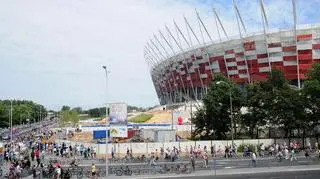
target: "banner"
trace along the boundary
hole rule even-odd
[[[110,105],[109,103],[110,111],[109,117],[110,131],[110,137],[120,137],[127,138],[128,136],[128,130],[127,123],[128,125],[127,109],[127,105],[124,103],[111,103]]]
[[[128,129],[126,125],[111,125],[110,128],[110,137],[124,137],[124,138],[128,137]]]
[[[120,125],[127,125],[128,121],[127,116],[127,105],[124,103],[112,103],[111,105],[110,103],[110,107],[109,122],[111,126],[111,124]]]

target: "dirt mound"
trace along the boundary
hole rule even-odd
[[[92,142],[93,138],[93,136],[91,132],[76,132],[72,138],[72,140],[76,141],[87,142]]]
[[[191,138],[191,132],[189,131],[177,131],[176,134],[177,135],[182,138],[185,139]]]

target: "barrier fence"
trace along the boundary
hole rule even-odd
[[[208,151],[210,151],[211,146],[215,146],[217,150],[224,150],[226,146],[230,146],[233,142],[230,140],[207,140],[203,141],[192,141],[170,142],[160,142],[128,143],[115,143],[107,145],[108,149],[108,154],[110,154],[112,150],[118,155],[126,154],[127,149],[132,149],[132,153],[137,155],[138,154],[149,154],[158,151],[159,154],[162,147],[165,151],[167,148],[171,149],[174,147],[181,149],[182,152],[186,152],[190,150],[191,146],[194,147],[199,147],[202,149],[206,146]],[[289,139],[247,139],[243,140],[234,140],[234,144],[237,146],[249,144],[258,145],[263,143],[266,146],[271,145],[276,143],[281,145],[282,144],[289,145]],[[82,144],[86,147],[92,146],[96,148],[97,154],[101,155],[106,154],[106,144],[100,144],[88,143],[76,141],[72,141],[56,139],[56,142],[60,144],[65,143],[73,146],[77,144]],[[302,139],[291,139],[291,142],[298,143],[302,146]],[[309,142],[311,140],[307,138],[304,142],[306,147]],[[311,144],[314,145],[314,143]]]

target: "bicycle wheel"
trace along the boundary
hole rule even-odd
[[[191,174],[191,169],[188,168],[184,170],[186,171],[182,172],[185,174]]]
[[[77,174],[77,178],[79,179],[83,177],[83,172],[78,172]]]
[[[131,176],[132,175],[132,171],[131,170],[127,170],[126,172],[125,170],[125,174],[128,176]]]
[[[91,178],[92,173],[90,172],[92,171],[87,171],[86,174],[87,177],[90,178]]]
[[[117,172],[115,172],[117,176],[122,176],[123,175],[123,171],[119,169],[117,170],[115,171]]]
[[[134,172],[133,173],[136,175],[140,175],[141,173],[140,169],[136,169],[132,171]]]
[[[180,174],[180,169],[178,168],[176,168],[175,171],[176,174]]]

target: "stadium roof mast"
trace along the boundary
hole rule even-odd
[[[157,85],[157,81],[155,81],[155,79],[154,75],[153,75],[151,70],[150,69],[150,73],[152,80],[152,81],[156,90],[156,92],[159,98],[160,94],[160,91]],[[154,67],[151,61],[147,55],[145,51],[144,53],[144,57],[146,62],[150,68],[151,69],[155,68]]]
[[[249,71],[246,55],[246,51],[244,47],[244,42],[241,31],[239,19],[240,19],[242,25],[246,35],[247,35],[246,29],[244,25],[243,21],[240,14],[236,3],[235,0],[233,0],[233,2],[235,13],[236,18],[237,22],[238,29],[240,37],[241,43],[242,43],[242,47],[244,55],[244,60],[247,67],[248,83],[251,84],[251,73],[250,75]]]
[[[222,45],[224,61],[226,68],[226,70],[228,78],[230,78],[229,70],[228,69],[226,60],[225,56],[225,52],[224,43],[223,44],[222,40],[219,29],[218,22],[219,21],[221,28],[222,28],[227,39],[229,39],[227,34],[225,30],[223,24],[222,26],[222,22],[221,22],[219,17],[215,9],[213,8],[212,8],[213,10],[215,22],[216,27],[220,43]]]
[[[206,51],[208,61],[209,65],[210,69],[209,67],[211,73],[212,79],[214,78],[214,74],[212,68],[212,66],[209,58],[209,54],[207,46],[205,43],[205,42],[201,26],[202,25],[206,32],[208,36],[212,43],[213,43],[213,41],[211,37],[200,16],[196,9],[195,10],[197,17],[199,27],[203,43],[204,46]]]
[[[161,102],[164,96],[165,96],[161,89],[162,87],[163,89],[163,87],[159,81],[158,75],[157,73],[153,74],[151,70],[150,72],[151,76],[159,98],[160,95],[160,100]],[[146,61],[148,62],[149,60],[149,65],[153,68],[151,69],[156,71],[159,69],[155,68],[156,64],[152,61],[152,58],[145,49],[145,53],[144,53]],[[165,89],[167,92],[166,86]]]
[[[272,70],[270,58],[268,46],[268,41],[267,37],[266,28],[268,29],[269,28],[268,21],[265,9],[263,0],[260,0],[261,13],[262,21],[264,36],[264,40],[265,40],[267,55],[269,68],[270,76],[271,74],[271,70]]]
[[[171,66],[173,65],[168,64],[170,65],[168,65],[171,76],[172,80],[173,78],[174,87],[177,91],[178,89],[178,87],[174,76],[172,70]],[[168,53],[162,44],[154,34],[154,37],[157,43],[162,47],[164,51],[167,55],[168,58]],[[164,58],[165,60],[166,58],[159,49],[157,45],[156,44],[152,42],[152,39],[151,41],[155,46]],[[174,96],[174,102],[176,98],[176,97],[175,93]],[[176,93],[175,91],[172,92]]]
[[[166,43],[172,51],[173,53],[174,55],[175,53],[175,52],[170,42],[164,37],[163,33],[159,30],[159,33],[161,37]],[[186,93],[185,85],[182,79],[181,73],[178,73],[179,75],[180,80],[182,88],[182,89],[186,95]]]
[[[172,93],[174,93],[175,84],[176,84],[175,80],[172,73],[171,72],[169,75],[167,72],[168,69],[170,73],[171,71],[172,72],[171,70],[171,66],[167,61],[163,61],[164,63],[164,71],[163,75],[164,74],[167,79],[168,77],[168,82],[170,89],[170,95],[172,98],[172,102],[175,101],[175,94],[173,98]],[[154,46],[162,57],[163,59],[167,59],[166,58],[162,53],[158,47],[152,40],[151,38],[150,41],[153,46]],[[173,86],[172,88],[170,77],[171,78],[173,78]],[[170,75],[171,73],[171,77],[170,76]],[[160,60],[161,62],[161,59]]]
[[[173,19],[174,26],[175,24],[176,29],[180,34],[183,38],[185,42],[188,46],[190,49],[192,46],[192,42],[189,43],[188,41],[178,26],[174,20]],[[205,89],[203,81],[201,77],[201,74],[199,69],[198,64],[196,64],[197,66],[197,70],[200,82],[201,82],[202,89]],[[196,49],[195,49],[191,51],[193,51],[193,53],[194,57],[193,57],[196,62]],[[201,93],[201,100],[202,98],[202,91]]]
[[[187,31],[188,33],[189,39],[192,47],[192,42],[191,37],[189,33],[189,29],[191,31],[196,40],[197,40],[198,44],[201,44],[200,40],[199,40],[194,31],[190,25],[186,17],[184,17],[185,22]],[[211,68],[211,63],[208,57],[208,63],[210,67],[210,71],[213,79],[213,72]],[[203,52],[202,54],[204,54]],[[208,54],[208,51],[207,52]],[[207,93],[207,90],[206,91]]]
[[[229,39],[228,35],[221,21],[219,15],[218,17],[218,13],[217,13],[215,8],[212,8],[215,16],[216,22],[216,24],[217,30],[218,28],[217,20],[219,22],[220,26],[222,29],[226,38],[227,38],[228,41]],[[220,39],[220,42],[222,42],[219,30],[218,30],[218,34]]]
[[[161,59],[155,51],[149,44],[148,42],[147,45],[153,52],[157,57],[160,64]],[[172,88],[170,82],[168,82],[169,90],[170,90],[170,94],[169,97],[170,95],[170,100],[172,100],[173,99],[171,95]],[[164,75],[166,75],[166,73],[161,73]],[[164,71],[165,71],[164,67],[163,70]],[[166,76],[165,76],[166,78],[168,77]],[[169,92],[168,90],[167,92]]]
[[[296,51],[297,67],[297,71],[298,85],[299,90],[301,87],[300,75],[299,60],[298,46],[297,35],[297,22],[296,9],[296,5],[295,0],[292,0],[293,12],[294,28],[294,36],[296,44]]]
[[[150,62],[151,64],[152,62],[153,67],[153,71],[157,72],[155,74],[157,82],[158,84],[159,82],[160,81],[158,77],[158,73],[159,73],[157,68],[155,68],[157,65],[157,60],[155,60],[153,56],[151,54],[147,47],[145,47],[145,54],[146,56],[144,57],[148,57]],[[167,93],[167,89],[165,85],[165,89]]]
[[[183,62],[186,61],[186,64],[185,64],[187,72],[187,77],[188,75],[187,79],[187,81],[189,76],[189,79],[190,83],[193,93],[194,96],[196,101],[197,101],[197,97],[196,93],[197,94],[194,88],[194,85],[190,75],[189,70],[187,58],[185,53],[183,49],[179,44],[178,42],[172,34],[170,30],[166,25],[165,27],[167,31],[170,35],[171,37],[174,41],[182,53],[183,54],[183,58],[184,58]]]
[[[165,41],[171,50],[172,50],[174,57],[171,58],[178,57],[176,53],[173,48],[173,47],[169,41],[164,37],[163,33],[159,30],[159,32],[163,40],[165,40]],[[179,79],[180,77],[181,82],[184,92],[185,95],[187,95],[187,93],[184,82],[183,82],[181,73],[177,73],[179,74]],[[171,34],[172,35],[170,31],[167,31],[167,32],[170,38]],[[186,76],[188,73],[188,67],[187,69]],[[185,60],[182,60],[182,65],[184,61]]]

